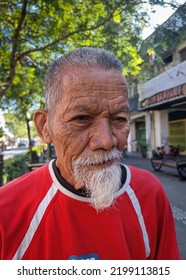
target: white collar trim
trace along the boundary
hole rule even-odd
[[[91,202],[91,198],[87,197],[84,197],[71,192],[71,191],[68,190],[60,184],[54,172],[52,164],[54,160],[51,160],[49,164],[49,171],[53,181],[56,186],[61,192],[69,197],[73,198],[73,199],[85,202]],[[115,198],[118,197],[123,194],[126,190],[130,183],[131,178],[131,174],[130,170],[126,165],[122,164],[125,167],[126,171],[126,178],[125,182],[118,192],[115,194]]]

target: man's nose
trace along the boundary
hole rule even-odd
[[[109,120],[105,119],[101,121],[100,121],[94,125],[93,129],[92,127],[91,137],[89,143],[89,147],[91,151],[99,149],[109,150],[117,146],[117,138],[114,134],[110,125]]]

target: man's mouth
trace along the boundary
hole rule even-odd
[[[91,167],[96,168],[102,168],[111,167],[109,166],[113,165],[113,163],[117,160],[109,160],[101,162],[97,163],[99,162],[92,163],[88,165],[85,166],[90,167],[93,168]]]

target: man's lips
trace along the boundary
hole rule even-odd
[[[109,161],[104,161],[100,163],[92,163],[84,166],[84,167],[97,168],[105,168],[110,166],[116,161],[114,160],[107,160]]]

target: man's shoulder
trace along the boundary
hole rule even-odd
[[[148,171],[134,166],[128,166],[131,175],[130,182],[131,187],[135,189],[139,189],[143,190],[147,189],[148,190],[157,192],[162,190],[162,185],[158,178],[155,175]]]
[[[154,209],[158,209],[159,212],[164,211],[165,207],[169,207],[169,202],[166,193],[162,184],[157,177],[150,172],[146,170],[142,169],[132,166],[128,166],[131,174],[130,182],[130,186],[134,192],[137,198],[144,213],[149,211],[149,207]]]
[[[51,184],[52,180],[50,176],[50,174],[48,170],[48,164],[34,171],[29,172],[20,177],[13,180],[0,188],[0,205],[4,204],[5,203],[12,203],[20,200],[24,200],[25,197],[29,197],[35,196],[37,197],[42,190],[43,188],[47,187],[48,184]]]

